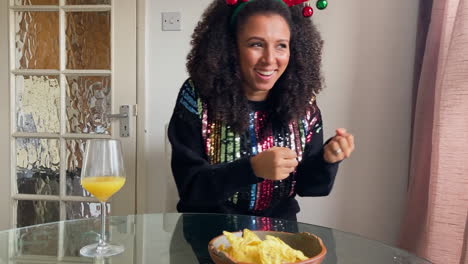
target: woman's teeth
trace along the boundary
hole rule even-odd
[[[258,73],[265,76],[269,76],[273,74],[275,72],[273,71],[257,71]]]

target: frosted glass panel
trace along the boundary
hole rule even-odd
[[[110,0],[67,0],[66,4],[67,3],[69,5],[108,5],[110,4]]]
[[[60,89],[58,76],[16,76],[16,128],[18,132],[26,132],[33,133],[38,132],[59,133],[60,129]]]
[[[83,189],[80,183],[81,177],[81,171],[83,160],[83,158],[86,142],[85,140],[67,140],[66,143],[66,158],[67,162],[66,179],[66,195],[77,196],[91,197],[90,193]]]
[[[60,167],[59,140],[53,139],[19,138],[16,141],[16,169],[18,193],[31,194],[54,195],[59,195],[59,169]]]
[[[99,238],[100,226],[100,219],[96,217],[94,221],[77,221],[72,225],[65,225],[64,234],[64,253],[65,257],[79,257],[79,251],[82,246],[87,245],[98,242]],[[86,263],[91,259],[87,258],[81,258],[79,263]],[[67,217],[70,206],[67,202]],[[74,204],[79,205],[79,203],[74,203]],[[75,208],[75,205],[71,206]]]
[[[100,222],[99,217],[101,213],[101,207],[100,203],[80,202],[66,202],[66,219],[69,220],[85,218],[96,218],[95,222],[82,222],[85,224],[79,225],[80,221],[73,225],[66,225],[65,232],[64,251],[65,257],[78,257],[80,248],[85,245],[97,242],[99,238]],[[106,205],[108,215],[110,212],[110,203]],[[92,223],[92,225],[88,224]]]
[[[59,4],[58,2],[60,1],[56,0],[15,0],[15,5],[57,5]]]
[[[67,202],[66,204],[65,202],[66,208],[66,220],[70,220],[86,218],[91,218],[100,217],[101,213],[101,204],[98,202]],[[110,203],[106,203],[107,213],[110,214]]]
[[[15,64],[17,69],[59,69],[59,33],[58,12],[15,12]]]
[[[66,31],[66,39],[67,67],[69,69],[110,69],[110,12],[67,12],[66,17],[67,24]]]
[[[60,213],[58,201],[41,201],[20,200],[18,203],[18,221],[17,227],[23,227],[33,225],[42,224],[52,222],[59,221],[59,213]]]
[[[111,113],[111,97],[110,76],[67,76],[67,104],[66,108],[67,126],[67,131],[73,133],[86,133],[107,134],[111,134],[110,123],[106,116],[106,115]]]
[[[15,255],[18,256],[32,255],[47,256],[57,256],[58,252],[59,234],[58,226],[54,225],[52,226],[44,226],[39,229],[35,227],[20,229],[16,231],[17,241],[17,247],[15,247]],[[59,202],[33,201],[25,200],[27,201],[18,201],[18,227],[23,227],[38,224],[59,221]]]

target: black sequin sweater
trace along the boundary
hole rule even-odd
[[[295,196],[327,196],[331,191],[338,168],[338,163],[332,164],[323,161],[323,136],[321,114],[314,100],[311,101],[310,111],[302,118],[283,125],[269,117],[265,110],[267,102],[249,102],[251,109],[249,116],[249,128],[242,134],[234,133],[229,126],[211,120],[206,105],[200,98],[190,78],[183,85],[179,93],[175,108],[169,124],[168,135],[172,148],[172,158],[171,165],[180,198],[177,206],[178,212],[195,212],[241,214],[289,219],[295,219],[299,208]],[[251,157],[273,146],[287,147],[297,152],[299,164],[297,168],[287,179],[280,181],[265,180],[255,176],[250,163]]]

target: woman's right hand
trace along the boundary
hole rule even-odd
[[[288,177],[290,173],[294,171],[298,164],[296,151],[295,152],[288,148],[282,147],[274,147],[262,152],[255,156],[250,159],[251,165],[254,172],[256,176],[262,178],[272,180],[282,180]]]

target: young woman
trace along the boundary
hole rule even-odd
[[[282,0],[252,0],[231,5],[225,0],[214,0],[205,12],[193,35],[192,48],[188,56],[187,66],[190,78],[182,85],[169,126],[169,138],[172,145],[172,170],[179,193],[180,200],[177,207],[180,212],[204,212],[264,216],[295,220],[299,207],[294,196],[324,196],[329,194],[333,186],[339,162],[350,156],[354,149],[354,138],[344,129],[336,129],[336,135],[324,144],[321,114],[316,102],[316,96],[323,87],[320,74],[322,39],[310,19],[303,17],[301,5],[289,7]]]

